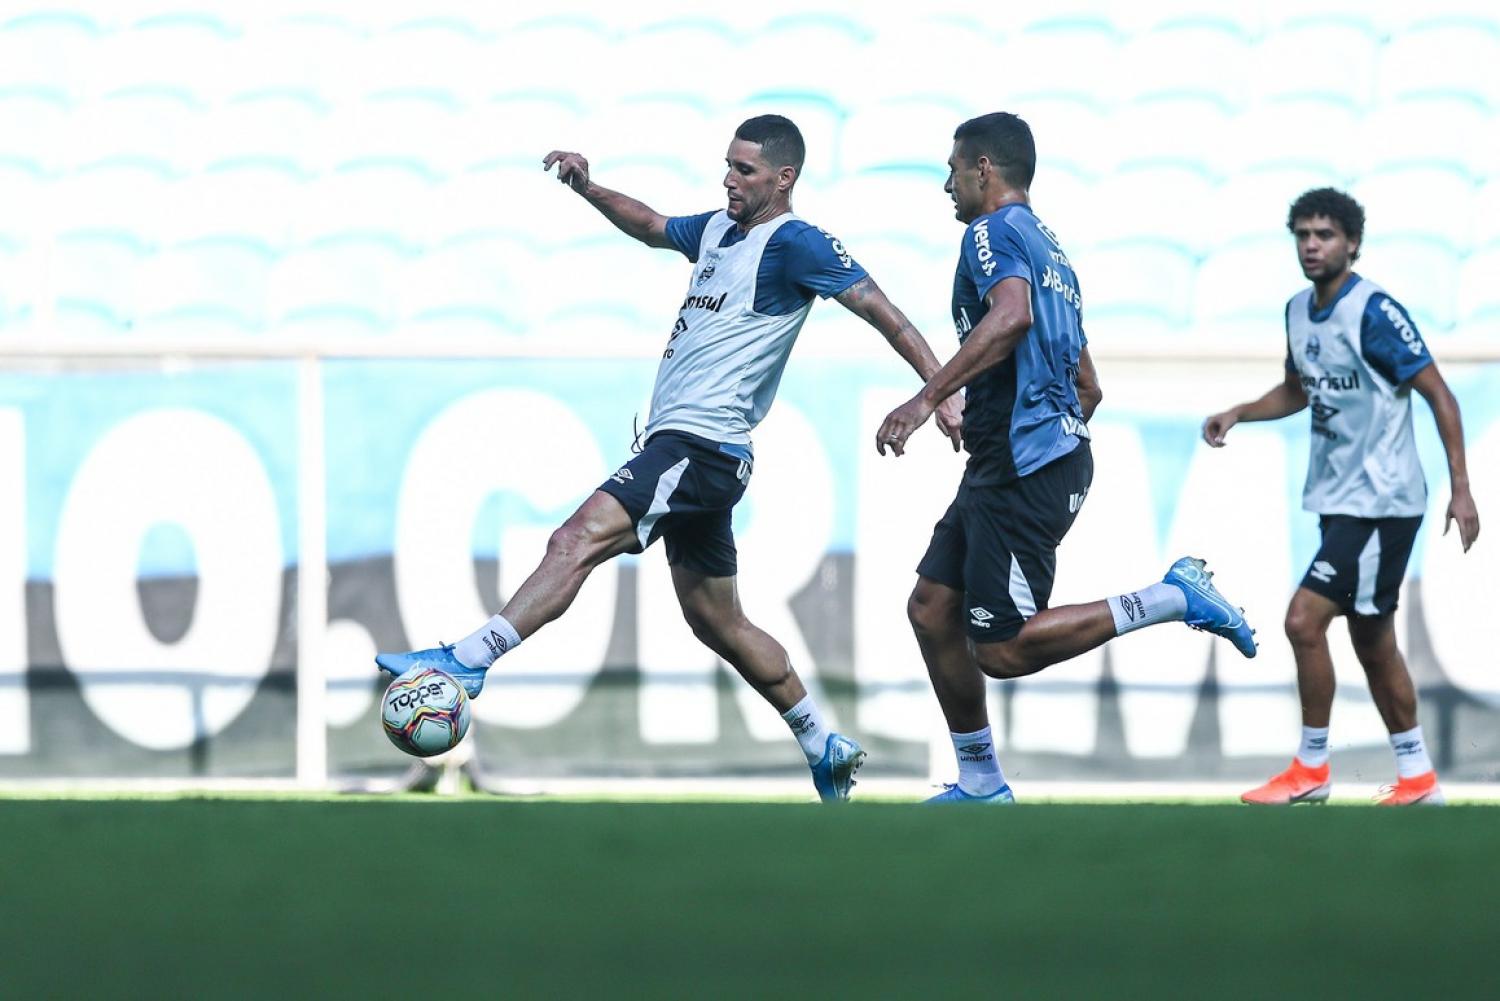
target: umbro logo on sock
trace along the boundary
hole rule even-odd
[[[993,755],[989,753],[992,744],[985,742],[975,742],[963,746],[957,749],[960,753],[960,760],[969,761],[976,761],[993,760]]]
[[[483,638],[485,644],[492,657],[498,658],[508,650],[508,644],[505,639],[492,629],[487,636]]]
[[[1135,622],[1145,617],[1144,605],[1138,594],[1133,593],[1122,597],[1120,604],[1130,622]]]
[[[1419,753],[1420,745],[1418,741],[1405,741],[1395,745],[1395,753],[1399,756],[1407,756]]]
[[[795,734],[800,736],[813,731],[816,729],[816,724],[812,722],[810,713],[805,713],[788,721],[790,727]]]

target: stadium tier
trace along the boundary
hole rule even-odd
[[[543,337],[555,292],[548,266],[586,267],[589,247],[605,253],[599,221],[547,188],[540,156],[557,145],[587,151],[599,182],[641,195],[662,212],[687,214],[716,204],[723,137],[741,118],[772,109],[791,114],[810,140],[801,209],[844,238],[852,250],[906,241],[903,264],[937,277],[950,264],[955,233],[937,207],[952,128],[961,119],[1002,105],[1032,120],[1042,152],[1033,198],[1078,259],[1094,336],[1236,339],[1260,323],[1274,327],[1287,289],[1255,276],[1286,274],[1275,245],[1288,199],[1314,184],[1346,185],[1368,206],[1371,252],[1421,278],[1407,297],[1430,335],[1493,328],[1493,308],[1475,275],[1500,241],[1500,76],[1500,16],[1491,5],[1453,1],[1410,11],[1398,4],[1271,4],[1243,14],[1203,0],[1158,0],[1124,9],[1080,1],[1045,12],[974,21],[965,7],[822,9],[780,2],[730,16],[673,3],[635,21],[598,2],[539,17],[461,4],[132,4],[10,5],[0,24],[0,232],[7,274],[0,284],[0,338],[159,330],[165,316],[184,331],[284,334],[402,334],[415,317],[466,316],[516,339]],[[505,303],[480,304],[473,283],[424,280],[474,230],[533,247],[533,259],[508,257]],[[592,289],[588,306],[634,316],[640,304],[624,287]],[[775,53],[774,72],[722,73],[761,53]],[[1238,273],[1256,291],[1242,307],[1225,277]],[[418,306],[397,306],[395,287],[411,289]],[[643,335],[659,328],[659,316],[641,316]]]

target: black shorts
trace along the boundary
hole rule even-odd
[[[1422,517],[1362,518],[1344,515],[1324,515],[1319,518],[1323,542],[1300,585],[1336,603],[1344,615],[1383,616],[1396,610],[1400,589]]]
[[[711,577],[729,577],[737,574],[737,555],[732,530],[732,509],[744,494],[754,463],[749,446],[718,443],[681,431],[661,431],[651,435],[642,451],[598,487],[621,502],[636,529],[639,553],[660,537],[665,539],[668,562]]]
[[[1073,523],[1091,484],[1094,464],[1088,443],[1082,440],[1073,452],[1020,479],[999,486],[960,485],[957,496],[935,528],[928,548],[917,568],[918,574],[963,593],[969,636],[976,642],[997,642],[1012,639],[1032,615],[1047,607],[1055,576],[1057,547]]]

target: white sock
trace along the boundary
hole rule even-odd
[[[461,663],[470,668],[488,668],[502,655],[520,644],[521,638],[515,629],[503,616],[496,614],[484,626],[455,644],[454,654]]]
[[[1114,620],[1117,636],[1143,627],[1169,621],[1179,621],[1184,618],[1186,610],[1186,598],[1181,589],[1165,582],[1158,582],[1138,591],[1107,599]]]
[[[1301,742],[1295,757],[1305,766],[1315,769],[1324,765],[1329,761],[1328,737],[1329,727],[1313,727],[1303,726]]]
[[[989,796],[998,791],[1006,782],[996,755],[990,727],[986,726],[982,729],[971,733],[950,733],[958,763],[959,773],[958,783],[960,790],[972,796]]]
[[[1425,774],[1433,770],[1433,766],[1425,746],[1422,727],[1419,725],[1407,731],[1390,735],[1389,739],[1396,757],[1397,770],[1399,778],[1410,778]]]
[[[819,708],[811,695],[806,695],[803,699],[782,715],[797,739],[810,765],[815,764],[822,758],[830,732]]]

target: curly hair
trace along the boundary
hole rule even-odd
[[[1331,188],[1318,188],[1303,193],[1291,205],[1287,221],[1288,230],[1293,231],[1298,220],[1324,216],[1338,223],[1348,238],[1357,242],[1362,242],[1365,217],[1364,207],[1347,193]],[[1351,259],[1356,259],[1359,255],[1357,249]]]

